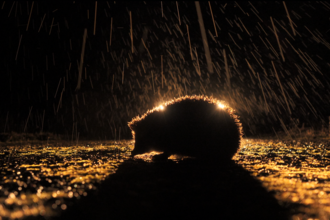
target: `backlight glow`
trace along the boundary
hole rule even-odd
[[[226,108],[224,107],[226,106],[221,103],[218,103],[218,107],[222,109]]]

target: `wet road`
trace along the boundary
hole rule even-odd
[[[104,180],[109,175],[115,173],[118,166],[131,153],[127,150],[133,146],[128,142],[123,141],[119,144],[114,142],[99,143],[91,142],[80,143],[77,147],[65,142],[45,144],[40,143],[31,143],[26,145],[18,144],[10,144],[0,149],[0,165],[1,169],[0,186],[0,219],[13,219],[40,215],[46,218],[57,214],[81,197],[87,196],[88,192],[96,189],[98,184]]]
[[[22,219],[28,217],[41,217],[48,219],[70,209],[80,198],[84,198],[96,191],[109,175],[114,174],[122,162],[129,158],[133,145],[131,141],[110,142],[81,142],[77,145],[67,142],[44,143],[40,142],[3,144],[0,150],[1,175],[0,180],[0,219]],[[267,191],[271,191],[281,206],[288,208],[293,219],[308,219],[312,218],[328,219],[330,214],[330,145],[325,141],[306,142],[286,141],[252,140],[244,139],[240,149],[233,159],[238,164],[259,180]],[[142,158],[146,161],[150,158],[146,155]]]

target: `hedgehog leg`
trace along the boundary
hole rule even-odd
[[[168,157],[172,156],[171,155],[171,154],[164,152],[164,153],[156,155],[155,154],[152,158],[152,161],[156,161],[161,162],[167,161]]]

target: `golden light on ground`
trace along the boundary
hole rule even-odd
[[[151,162],[153,156],[162,154],[164,152],[153,151],[152,152],[141,154],[136,155],[135,154],[134,159],[141,159],[147,162]],[[178,161],[183,160],[189,158],[193,158],[193,157],[181,155],[177,155],[175,154],[168,157],[169,160]]]
[[[133,141],[112,142],[97,143],[95,142],[82,143],[77,146],[66,143],[43,145],[38,144],[34,145],[18,146],[14,145],[0,148],[0,219],[21,219],[30,216],[35,216],[39,215],[48,218],[57,214],[62,210],[67,209],[68,204],[72,204],[75,200],[87,195],[87,190],[96,189],[96,185],[101,182],[109,175],[115,173],[120,163],[130,157],[130,150],[133,149]]]
[[[162,154],[163,152],[152,151],[152,152],[141,154],[135,155],[134,158],[137,159],[141,159],[145,161],[151,161],[153,156]]]
[[[130,157],[130,152],[134,147],[134,141],[121,142],[81,144],[77,146],[64,143],[45,145],[8,146],[0,149],[0,219],[21,219],[30,216],[38,215],[48,218],[57,214],[81,197],[86,196],[88,190],[96,189],[97,184],[101,182],[109,175],[115,173],[121,162]],[[330,145],[324,141],[312,142],[256,140],[243,139],[239,151],[232,159],[250,172],[252,176],[260,180],[265,188],[269,191],[273,191],[275,197],[279,203],[294,210],[292,219],[330,219]],[[151,162],[152,156],[162,152],[152,152],[148,154],[137,155],[134,157]],[[187,158],[183,156],[174,155],[168,158],[179,162]]]
[[[251,175],[259,179],[267,190],[275,192],[275,196],[279,203],[295,210],[291,219],[330,219],[330,147],[326,144],[312,142],[286,141],[287,142],[260,140],[243,140],[239,152],[234,156],[234,160],[246,169],[251,172]]]

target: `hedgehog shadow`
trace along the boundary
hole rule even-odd
[[[286,209],[280,206],[275,198],[262,187],[260,182],[252,177],[247,171],[233,161],[220,166],[211,162],[206,163],[199,160],[187,159],[177,163],[170,160],[166,162],[154,162],[150,163],[139,160],[128,160],[121,164],[115,174],[111,175],[99,186],[97,191],[79,200],[75,205],[64,212],[59,219],[158,219],[253,219],[288,219],[288,213]]]

